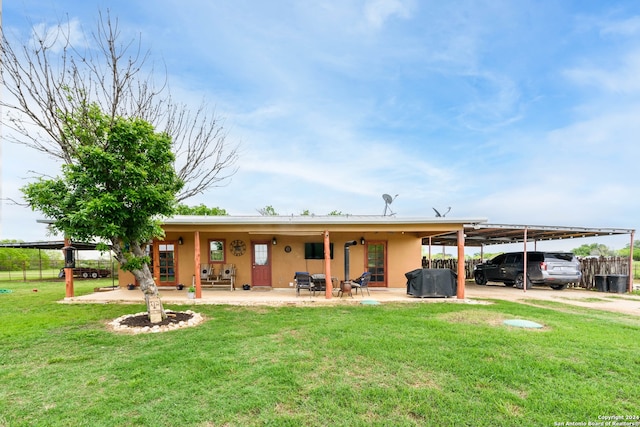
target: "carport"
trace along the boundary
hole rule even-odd
[[[633,288],[633,246],[635,233],[635,229],[571,227],[557,226],[522,225],[496,224],[480,223],[476,224],[469,224],[464,226],[464,246],[481,247],[481,259],[483,255],[484,247],[490,245],[523,243],[523,252],[527,253],[527,242],[533,242],[535,251],[539,241],[561,240],[565,239],[588,238],[628,234],[630,238],[629,271],[628,291],[631,292]],[[459,239],[458,233],[449,232],[423,239],[423,245],[429,245],[429,260],[431,259],[431,246],[457,246]],[[526,275],[523,291],[526,292]],[[525,271],[527,257],[525,255]]]
[[[6,243],[1,243],[0,248],[36,249],[38,249],[40,262],[41,262],[41,250],[59,250],[63,253],[63,248],[70,246],[72,247],[74,252],[81,251],[93,251],[98,250],[98,243],[84,242],[78,242],[66,240],[57,240],[55,241],[20,242]],[[66,297],[74,297],[73,278],[73,274],[65,274],[66,292]]]

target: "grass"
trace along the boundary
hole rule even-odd
[[[0,295],[0,426],[160,426],[343,425],[416,426],[420,425],[527,426],[552,425],[563,422],[598,422],[601,415],[637,415],[640,398],[640,319],[598,311],[564,312],[565,305],[556,303],[541,308],[501,301],[491,305],[437,304],[387,304],[376,306],[270,307],[197,306],[208,321],[197,327],[159,334],[119,335],[107,331],[105,323],[121,315],[144,310],[138,305],[67,305],[56,302],[64,296],[64,283],[12,283],[1,286],[14,292]],[[524,318],[546,325],[541,331],[504,327],[503,319]],[[89,293],[100,281],[77,282],[76,294]],[[172,305],[166,308],[182,310],[187,308]]]

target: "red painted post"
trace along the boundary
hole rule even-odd
[[[330,253],[330,244],[329,231],[324,231],[324,249],[325,257],[324,259],[325,263],[324,267],[325,281],[325,299],[332,299],[332,290],[331,269],[330,260],[331,262]]]
[[[527,237],[528,231],[526,227],[525,226],[524,233],[524,248],[523,255],[524,259],[523,260],[524,264],[523,283],[523,293],[526,293],[527,285],[527,273],[528,269],[527,244]]]
[[[634,240],[635,230],[631,230],[631,236],[629,260],[629,274],[628,291],[629,293],[633,292],[633,282],[634,277],[633,262]]]
[[[194,296],[198,299],[202,297],[202,292],[200,271],[201,267],[201,255],[200,246],[199,231],[194,231],[194,253],[195,275],[196,295]]]
[[[66,268],[66,265],[64,269],[65,273],[65,297],[70,298],[74,297],[73,269],[74,268]],[[64,240],[64,247],[70,247],[71,245],[70,240],[66,237]],[[65,259],[65,263],[67,258],[65,250],[63,248],[63,259]]]
[[[457,241],[458,249],[457,286],[457,299],[465,299],[465,283],[466,279],[465,270],[465,254],[464,250],[465,240],[464,229],[460,229],[462,230],[458,230],[458,237]]]

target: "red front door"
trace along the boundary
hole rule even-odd
[[[272,286],[271,279],[271,241],[251,241],[252,257],[252,286]]]

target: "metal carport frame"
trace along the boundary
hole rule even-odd
[[[495,224],[480,223],[465,225],[464,230],[464,245],[472,247],[483,247],[489,245],[523,243],[525,253],[527,241],[537,241],[597,237],[630,234],[629,275],[628,292],[633,291],[633,250],[635,229],[573,227],[557,226],[521,225]],[[423,239],[423,245],[458,246],[458,233],[450,232]],[[526,292],[526,281],[523,290]]]

